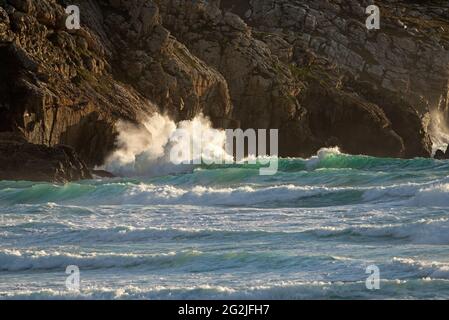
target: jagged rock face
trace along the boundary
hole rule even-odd
[[[419,118],[426,119],[429,109],[438,109],[444,112],[449,122],[448,96],[449,70],[449,3],[440,1],[426,1],[425,4],[415,1],[375,1],[381,11],[381,29],[368,31],[364,24],[367,17],[364,9],[374,1],[343,0],[330,2],[323,0],[314,1],[284,0],[221,0],[222,9],[239,14],[246,23],[263,36],[262,40],[269,44],[272,51],[282,58],[284,62],[293,64],[300,69],[304,69],[304,52],[326,60],[338,68],[325,76],[341,74],[342,82],[339,91],[344,91],[358,95],[361,99],[375,104],[384,111],[395,132],[401,139],[405,149],[399,153],[404,157],[429,156],[431,141]],[[375,94],[366,95],[366,83]],[[310,105],[305,107],[311,111]],[[351,82],[350,86],[344,82]]]
[[[440,160],[448,160],[449,158],[449,146],[446,151],[445,153],[442,149],[437,150],[434,156],[435,159]]]
[[[280,129],[282,155],[299,156],[308,156],[319,148],[336,142],[346,152],[400,157],[430,156],[431,142],[421,121],[427,111],[427,106],[448,91],[440,86],[448,79],[446,69],[447,52],[441,47],[437,56],[442,59],[432,68],[441,70],[434,80],[441,85],[428,90],[428,85],[421,91],[416,91],[415,87],[424,88],[418,83],[406,91],[399,85],[386,86],[389,77],[372,78],[368,69],[383,68],[382,75],[398,74],[407,68],[409,78],[419,71],[421,81],[427,74],[425,68],[414,70],[414,57],[423,63],[430,63],[428,44],[422,41],[423,51],[417,56],[414,51],[401,50],[401,65],[391,59],[382,64],[369,55],[370,50],[374,50],[380,62],[388,56],[396,56],[397,47],[382,47],[382,34],[367,31],[364,24],[366,17],[364,10],[367,5],[348,0],[331,4],[326,1],[309,2],[303,1],[231,1],[159,1],[164,24],[181,41],[187,44],[190,50],[220,71],[228,81],[234,106],[234,115],[244,128],[271,127]],[[360,124],[356,121],[345,121],[346,116],[354,120],[358,117],[369,120],[365,122],[366,130],[357,135],[343,135],[335,128],[342,127],[349,133]],[[323,131],[317,131],[320,111],[324,109],[327,113],[338,113]],[[372,134],[381,132],[383,136],[399,141],[384,145]],[[344,96],[354,96],[355,103],[350,103],[343,108],[338,106]],[[315,96],[319,99],[322,90],[327,96],[318,107],[311,97]],[[364,95],[365,83],[369,83],[376,95]],[[327,82],[327,88],[323,88],[321,81],[313,81],[317,76],[320,80],[333,79]],[[316,69],[324,72],[303,76]],[[377,114],[382,114],[385,121],[377,121]],[[406,121],[397,116],[401,113],[405,114]],[[365,141],[372,141],[371,148]],[[360,89],[353,83],[361,83]],[[319,68],[309,68],[313,64]],[[361,56],[362,48],[366,54]]]
[[[446,105],[449,75],[449,4],[444,1],[427,1],[423,2],[398,0],[392,1],[351,0],[333,1],[320,0],[314,1],[282,0],[239,0],[239,7],[247,7],[245,18],[248,24],[262,31],[283,34],[291,45],[308,48],[318,55],[323,56],[352,74],[357,79],[374,83],[380,88],[403,94],[413,105],[418,105],[422,97],[431,107],[437,107],[443,98]],[[366,15],[365,10],[372,3],[380,7],[381,21],[381,29],[368,31],[365,25]],[[233,1],[223,0],[222,6],[228,8],[233,7]]]
[[[101,11],[102,19],[96,23],[87,23],[99,34],[95,26],[103,22],[105,26],[103,32],[108,37],[103,40],[112,53],[111,63],[114,67],[114,73],[124,82],[129,83],[144,96],[156,104],[161,112],[167,112],[176,120],[190,119],[202,112],[208,116],[218,125],[229,116],[232,106],[226,81],[221,74],[196,57],[181,43],[171,36],[169,31],[162,26],[158,6],[152,1],[130,0],[132,1],[99,1],[99,6],[97,11]],[[89,12],[89,8],[84,4],[83,11]],[[99,20],[97,15],[90,20]],[[87,2],[93,7],[92,1]]]
[[[257,39],[253,36],[252,31],[241,18],[234,14],[222,12],[217,6],[217,2],[187,1],[159,1],[165,26],[196,55],[219,71],[223,75],[227,82],[234,107],[232,117],[238,121],[243,129],[252,128],[258,129],[275,128],[280,130],[280,151],[282,155],[308,156],[316,152],[319,147],[319,143],[310,131],[305,108],[298,104],[298,99],[302,91],[302,83],[294,77],[288,65],[281,62],[278,56],[274,54],[266,43]]]
[[[92,178],[88,168],[71,147],[59,145],[50,147],[28,143],[25,138],[19,135],[11,133],[0,133],[0,180],[18,180],[37,181],[66,182]]]
[[[21,131],[29,142],[51,146],[61,143],[73,146],[90,165],[101,164],[106,154],[114,147],[114,122],[120,118],[135,120],[140,112],[150,110],[153,106],[128,85],[116,81],[111,74],[104,48],[92,32],[84,29],[70,34],[64,26],[65,16],[63,7],[51,0],[40,1],[38,5],[31,1],[14,0],[0,7],[3,16],[7,16],[9,22],[7,30],[0,35],[0,73],[2,96],[0,115],[2,119],[0,131]]]
[[[217,125],[225,124],[232,106],[226,82],[222,76],[193,55],[180,43],[170,36],[168,31],[161,26],[157,7],[152,1],[73,1],[81,7],[83,22],[83,29],[70,31],[64,28],[66,18],[63,7],[55,0],[41,0],[38,5],[31,1],[8,1],[0,6],[0,79],[1,83],[0,120],[0,131],[21,131],[31,143],[50,145],[61,143],[73,146],[80,155],[90,166],[102,164],[106,156],[114,148],[115,134],[114,124],[119,119],[137,122],[144,116],[156,111],[167,112],[177,120],[188,119],[200,113],[210,116]]]
[[[116,120],[121,119],[137,122],[145,115],[158,111],[167,113],[176,120],[189,119],[200,113],[209,116],[217,127],[268,128],[280,129],[280,153],[284,156],[309,156],[322,147],[339,145],[345,152],[384,156],[414,157],[431,155],[431,143],[423,121],[429,108],[439,108],[449,115],[448,62],[448,5],[437,1],[425,6],[412,1],[375,1],[382,9],[381,31],[367,31],[364,25],[366,17],[364,9],[371,1],[341,0],[337,1],[263,0],[126,0],[84,0],[70,1],[42,0],[38,2],[22,0],[0,0],[0,131],[21,131],[29,142],[51,146],[60,143],[71,145],[90,166],[101,164],[105,157],[114,147]],[[71,31],[64,28],[64,5],[77,4],[81,10],[82,29]]]

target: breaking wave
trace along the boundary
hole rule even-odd
[[[0,204],[8,204],[59,203],[75,205],[157,205],[244,206],[292,207],[329,206],[363,203],[385,203],[398,202],[410,206],[426,206],[445,207],[449,206],[449,163],[430,159],[415,159],[411,160],[393,159],[382,159],[364,156],[352,156],[340,153],[337,149],[322,149],[317,156],[310,159],[280,159],[278,175],[272,176],[259,176],[258,165],[245,164],[224,166],[219,165],[199,167],[188,173],[164,175],[145,179],[125,179],[95,180],[62,185],[43,183],[11,182],[0,182]]]
[[[160,145],[149,144],[142,150],[138,131],[123,130],[137,139],[135,146],[123,135],[125,142],[107,164],[127,177],[84,181],[64,184],[0,181],[0,236],[2,243],[0,250],[0,299],[268,299],[312,299],[431,298],[449,298],[449,261],[446,254],[449,241],[449,162],[430,159],[394,159],[347,155],[336,149],[323,149],[309,159],[291,158],[279,159],[278,174],[271,176],[258,175],[261,164],[211,165],[192,166],[182,172],[172,170],[164,158],[167,133],[175,128],[160,119],[144,130],[160,132]],[[77,265],[82,273],[82,289],[78,294],[67,291],[64,286],[66,265]],[[370,291],[365,288],[366,265],[378,265],[381,271],[381,290]]]

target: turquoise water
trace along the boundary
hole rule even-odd
[[[153,178],[94,180],[62,185],[58,184],[0,181],[0,298],[189,299],[309,299],[449,298],[449,162],[426,159],[402,160],[352,156],[329,151],[311,159],[280,159],[278,175],[272,176],[259,176],[258,167],[249,165],[201,167],[183,174]],[[80,269],[81,288],[79,292],[68,291],[65,286],[67,265],[77,265]],[[375,264],[380,270],[380,290],[368,290],[365,285],[366,267]]]

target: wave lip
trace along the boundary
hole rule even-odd
[[[4,250],[0,252],[0,271],[4,271],[15,272],[31,270],[64,270],[69,265],[76,265],[84,269],[124,268],[140,266],[145,265],[159,268],[172,265],[183,262],[184,260],[193,258],[200,253],[195,251],[190,251],[175,253],[176,252],[140,255],[136,254],[97,254],[93,253],[77,254],[54,252],[50,253],[45,251],[22,251],[16,250]]]
[[[47,236],[37,235],[36,237],[32,236],[22,243],[26,244],[44,240],[46,244],[69,244],[80,243],[84,244],[117,243],[141,243],[157,241],[182,241],[183,243],[203,241],[210,242],[223,242],[235,240],[242,241],[253,241],[259,239],[277,239],[281,238],[285,241],[312,241],[317,238],[361,238],[365,241],[405,241],[418,244],[449,245],[449,221],[446,217],[438,219],[423,219],[419,221],[407,223],[385,224],[378,223],[336,227],[319,227],[307,228],[306,225],[287,231],[276,230],[268,231],[264,229],[238,229],[230,230],[222,226],[209,228],[202,226],[195,228],[141,228],[116,226],[111,228],[88,228],[53,231]],[[7,230],[12,233],[4,238],[23,236],[22,227],[19,226],[19,234],[15,229]],[[39,224],[32,228],[40,228]]]
[[[139,267],[152,270],[179,269],[189,272],[206,272],[215,270],[244,269],[250,266],[251,270],[262,270],[279,268],[286,270],[293,267],[302,266],[307,267],[311,263],[335,263],[335,258],[325,255],[309,256],[310,255],[301,256],[290,254],[279,254],[258,251],[250,252],[238,250],[218,253],[214,252],[204,252],[196,250],[185,250],[177,252],[150,254],[137,254],[133,253],[125,254],[111,253],[103,254],[87,253],[79,254],[39,251],[29,251],[5,250],[0,253],[0,271],[11,272],[49,270],[63,270],[69,265],[75,265],[84,270],[117,268],[122,269]]]
[[[449,183],[442,183],[440,184],[435,184],[430,187],[420,188],[411,200],[410,203],[411,205],[420,206],[449,207]]]
[[[359,237],[369,239],[378,240],[385,239],[386,241],[395,240],[406,240],[416,244],[449,245],[449,219],[443,219],[418,221],[414,223],[378,226],[366,225],[338,228],[332,227],[322,228],[310,231],[311,232],[319,237],[327,238],[334,237]]]
[[[269,285],[250,285],[243,288],[235,286],[212,284],[186,285],[182,286],[156,285],[150,287],[130,285],[125,285],[118,288],[97,285],[81,289],[80,293],[50,289],[26,290],[18,290],[14,292],[0,292],[0,299],[85,299],[108,300],[115,299],[120,300],[135,299],[152,300],[225,300],[229,299],[236,300],[275,300],[330,299],[390,299],[449,298],[447,281],[427,279],[416,279],[405,281],[397,279],[387,280],[381,279],[381,290],[374,292],[365,289],[365,281],[343,282],[337,281],[333,282],[319,281],[302,282],[298,281],[284,281],[280,283]]]
[[[449,280],[449,263],[444,263],[440,262],[416,260],[411,258],[400,258],[396,257],[393,259],[393,263],[409,269],[413,271],[418,273],[421,278],[431,280],[441,279],[445,280]]]
[[[370,204],[398,202],[408,206],[449,206],[449,179],[446,175],[449,171],[449,164],[431,159],[414,159],[408,160],[349,155],[341,153],[337,148],[320,150],[317,155],[309,159],[292,158],[279,160],[279,172],[276,176],[264,177],[258,175],[257,165],[238,164],[234,166],[201,166],[188,173],[169,175],[140,179],[126,179],[96,180],[60,185],[40,183],[34,184],[26,183],[0,182],[0,205],[33,204],[49,203],[84,206],[111,205],[171,205],[281,207],[320,207],[371,203]],[[163,152],[163,147],[158,151]]]
[[[409,183],[386,186],[361,186],[332,187],[321,185],[301,185],[289,184],[259,185],[255,184],[224,187],[220,186],[204,186],[200,185],[186,186],[148,184],[141,182],[115,182],[98,185],[83,185],[71,184],[63,186],[47,185],[39,185],[37,192],[34,187],[23,189],[0,191],[0,201],[6,204],[41,203],[60,203],[71,206],[124,205],[187,205],[210,206],[260,206],[289,207],[330,206],[362,203],[399,202],[407,206],[428,207],[449,207],[449,183],[443,182],[415,183]],[[82,214],[82,208],[78,208]]]

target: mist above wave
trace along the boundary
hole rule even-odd
[[[231,157],[225,151],[226,134],[223,130],[214,129],[209,119],[200,115],[191,120],[182,121],[177,124],[167,116],[161,115],[156,113],[138,125],[125,122],[118,122],[117,129],[119,133],[117,140],[117,149],[106,161],[105,168],[110,171],[120,176],[143,176],[147,177],[189,172],[194,168],[194,164],[175,164],[171,158],[171,149],[187,151],[177,155],[177,161],[185,163],[189,162],[194,163],[215,156]],[[204,130],[207,134],[207,139],[181,139],[176,135],[181,131],[187,132],[191,136],[198,134],[197,130]],[[200,154],[195,154],[186,150],[200,150]]]

